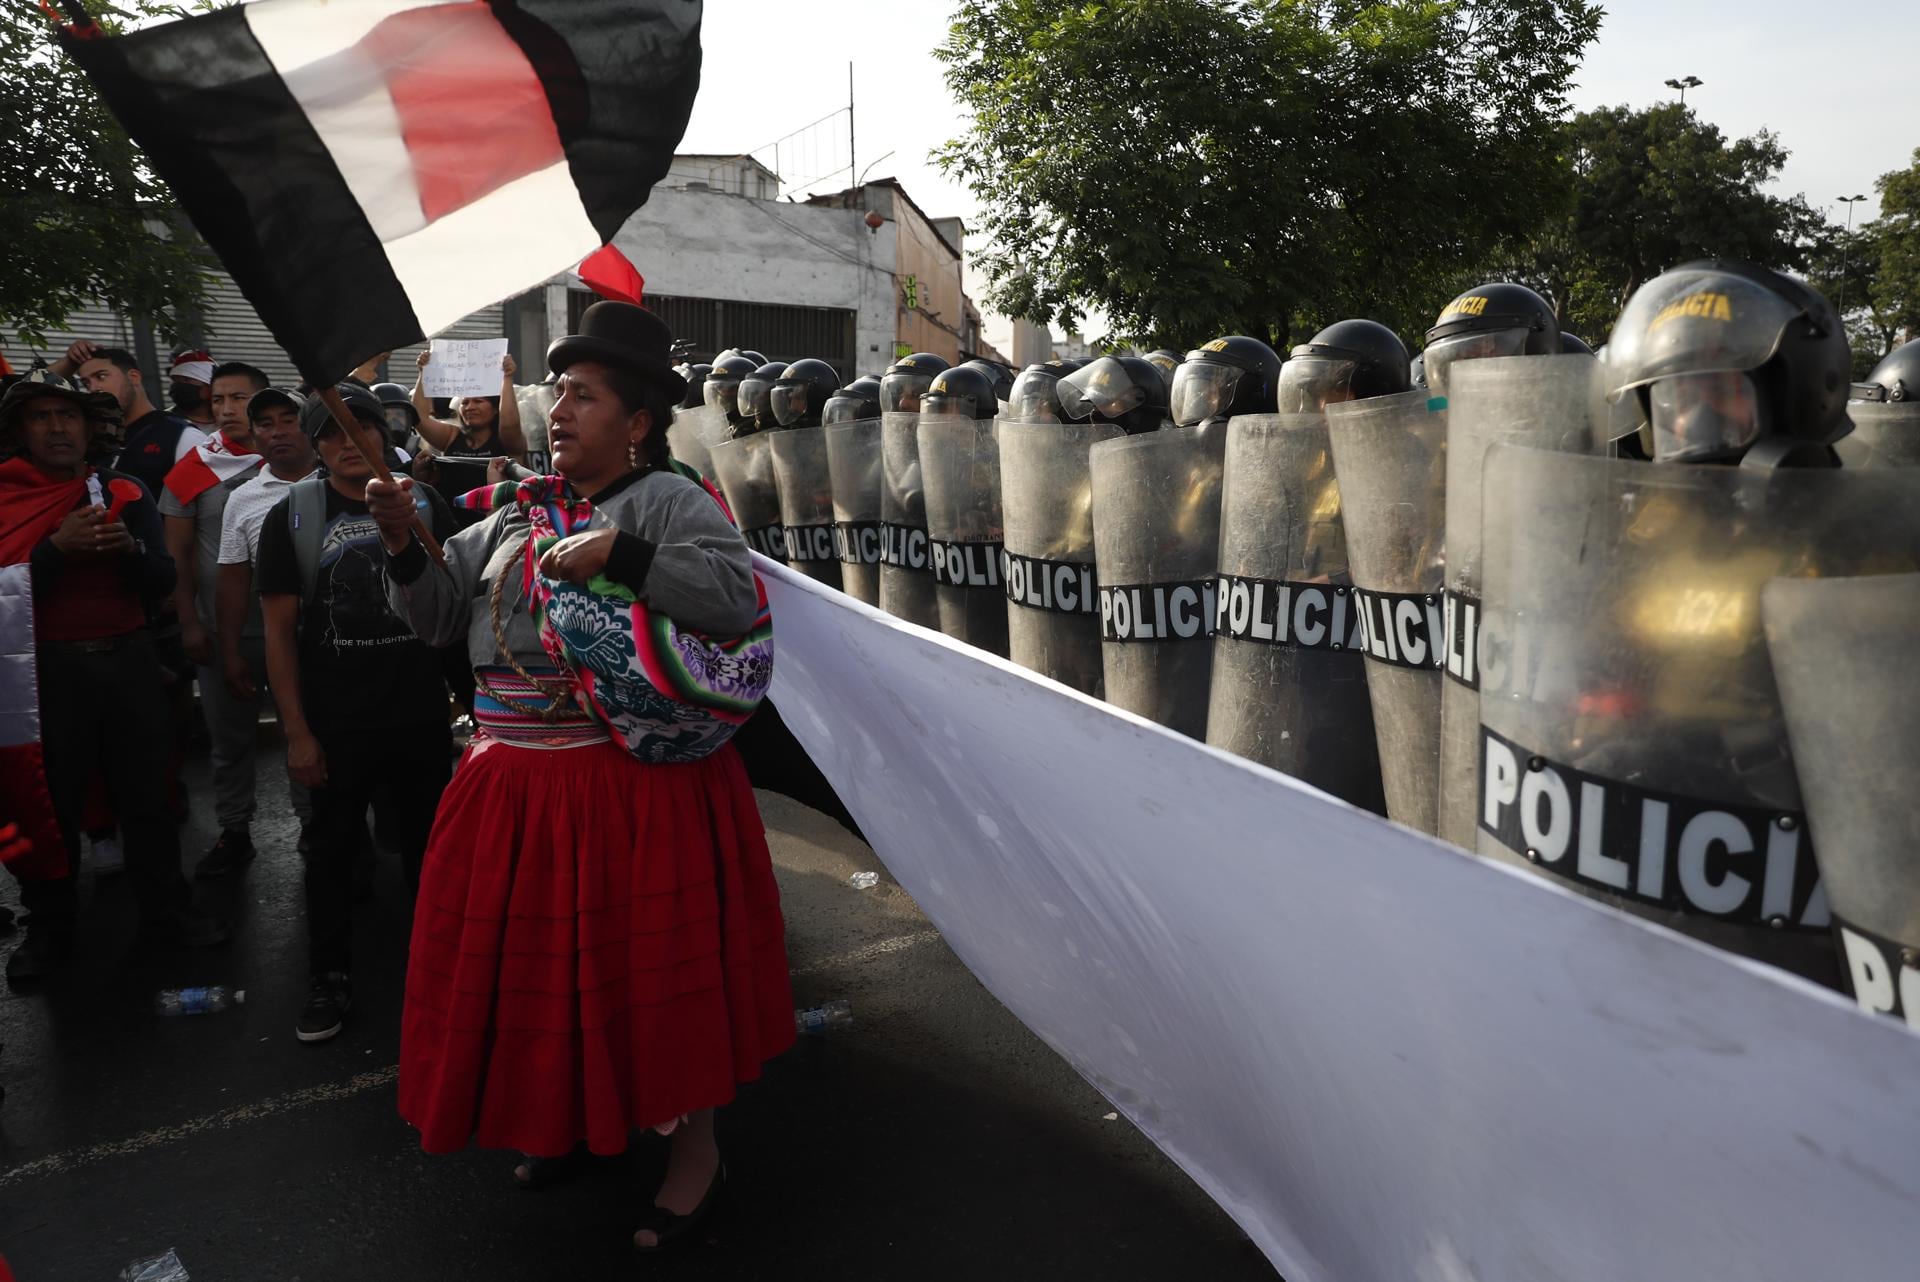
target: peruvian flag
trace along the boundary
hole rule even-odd
[[[260,0],[110,38],[86,21],[63,28],[61,38],[301,372],[309,381],[329,384],[371,356],[417,342],[481,308],[569,269],[610,240],[663,176],[684,132],[699,81],[701,0]]]
[[[256,451],[236,449],[221,433],[212,440],[200,445],[178,461],[163,479],[164,486],[179,504],[188,505],[207,491],[236,479],[250,475],[261,466],[263,459]]]

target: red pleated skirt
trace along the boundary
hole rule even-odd
[[[731,745],[694,765],[641,764],[611,742],[552,751],[481,739],[467,751],[443,797],[424,862],[407,974],[399,1077],[399,1109],[430,1153],[458,1150],[470,1142],[555,1157],[584,1139],[597,1154],[622,1151],[632,1130],[723,1103],[796,1039],[782,913],[762,824],[746,773]]]

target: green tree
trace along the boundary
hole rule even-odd
[[[54,44],[49,20],[31,3],[10,3],[0,8],[0,119],[0,188],[8,193],[0,203],[0,330],[36,344],[81,304],[92,299],[150,321],[168,338],[204,303],[204,264],[197,236],[173,230],[170,198],[82,73]],[[113,16],[100,16],[100,25],[110,31],[166,17],[186,16],[183,9],[146,0],[120,0]]]
[[[1898,345],[1920,335],[1920,150],[1916,150],[1909,167],[1881,175],[1874,185],[1881,196],[1879,217],[1848,232],[1833,226],[1830,241],[1819,250],[1809,275],[1810,282],[1837,305],[1844,301],[1849,338],[1854,350],[1855,377],[1864,377],[1879,360]]]
[[[1626,298],[1645,281],[1680,262],[1715,256],[1745,259],[1778,269],[1800,271],[1823,259],[1834,228],[1800,196],[1779,197],[1764,190],[1789,157],[1776,136],[1766,131],[1732,141],[1681,104],[1663,104],[1646,108],[1610,107],[1578,114],[1563,136],[1574,185],[1570,206],[1502,260],[1503,269],[1553,300],[1564,327],[1596,342],[1604,341]]]
[[[1370,315],[1412,334],[1426,327],[1439,307],[1438,285],[1535,229],[1564,201],[1570,183],[1557,146],[1569,78],[1598,29],[1600,10],[1579,0],[963,0],[938,56],[969,119],[966,132],[936,153],[942,169],[965,182],[981,203],[990,303],[1008,314],[1073,328],[1090,309],[1106,314],[1118,339],[1181,344],[1236,330],[1284,344],[1290,335],[1347,315]]]

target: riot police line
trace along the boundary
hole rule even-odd
[[[1491,282],[1447,303],[1417,356],[1383,325],[1344,320],[1282,357],[1259,339],[1224,335],[1187,352],[1045,362],[1020,370],[917,353],[844,387],[824,361],[771,364],[737,352],[717,357],[672,429],[678,456],[706,460],[755,548],[879,608],[1417,829],[1705,941],[1852,992],[1863,1007],[1920,1022],[1920,819],[1899,789],[1920,762],[1920,684],[1903,660],[1920,618],[1920,340],[1897,350],[1858,385],[1839,317],[1803,282],[1739,262],[1709,261],[1677,267],[1636,290],[1599,353],[1560,331],[1550,305],[1523,285]]]

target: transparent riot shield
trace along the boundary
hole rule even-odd
[[[1342,502],[1342,521],[1360,618],[1360,632],[1388,817],[1429,834],[1437,830],[1441,685],[1445,646],[1442,604],[1446,482],[1446,402],[1418,391],[1330,405],[1326,414]]]
[[[882,452],[880,419],[868,419],[831,424],[821,428],[828,456],[833,504],[835,548],[845,592],[869,605],[879,606],[879,577],[882,549]]]
[[[1003,511],[1009,656],[1016,663],[1096,697],[1104,697],[1103,659],[1096,571],[1089,447],[1124,435],[1118,424],[1066,423],[1001,420],[999,438]]]
[[[1205,737],[1212,655],[1211,634],[1218,539],[1221,478],[1226,434],[1223,425],[1156,432],[1098,443],[1089,449],[1106,700],[1195,738]]]
[[[1467,850],[1476,849],[1479,751],[1478,634],[1484,605],[1481,598],[1481,472],[1489,446],[1498,441],[1576,453],[1593,453],[1601,366],[1588,355],[1484,357],[1457,363],[1451,373],[1447,412],[1447,502],[1445,516],[1445,679],[1442,684],[1439,836]]]
[[[937,630],[940,623],[927,537],[925,492],[919,455],[919,413],[892,412],[882,415],[882,539],[879,606],[896,617]]]
[[[774,474],[770,433],[761,433],[714,445],[710,452],[713,475],[722,489],[737,524],[752,549],[783,563],[786,558],[779,494]]]
[[[673,413],[673,421],[668,430],[669,451],[673,457],[688,464],[711,480],[714,474],[711,457],[711,447],[725,440],[727,426],[724,411],[717,406],[702,405],[690,408],[676,408]]]
[[[993,421],[922,413],[919,437],[920,458],[925,484],[929,548],[941,630],[951,637],[1004,657],[1008,648],[1008,620],[1001,561],[1003,530],[1000,489],[1001,468]]]
[[[1920,470],[1753,469],[1645,463],[1494,445],[1484,472],[1479,851],[1534,868],[1563,884],[1722,947],[1837,987],[1826,893],[1820,881],[1761,620],[1761,589],[1768,580],[1920,569]]]
[[[809,577],[833,587],[841,587],[841,567],[836,554],[831,471],[824,432],[815,426],[778,431],[770,434],[773,467],[784,529],[784,545],[787,564]]]
[[[1360,629],[1341,518],[1341,505],[1323,413],[1237,416],[1228,423],[1221,508],[1213,660],[1206,742],[1283,771],[1363,808],[1386,813],[1364,662],[1356,643]]]
[[[1837,442],[1834,447],[1846,468],[1920,467],[1920,402],[1900,402],[1851,402],[1847,408],[1855,429]]]
[[[1916,673],[1913,650],[1920,633],[1920,575],[1902,574],[1818,580],[1775,579],[1761,590],[1765,631],[1821,874],[1829,899],[1839,967],[1858,1003],[1866,1010],[1898,1018],[1920,1031],[1920,808],[1913,799],[1914,780],[1920,779],[1920,673]]]

